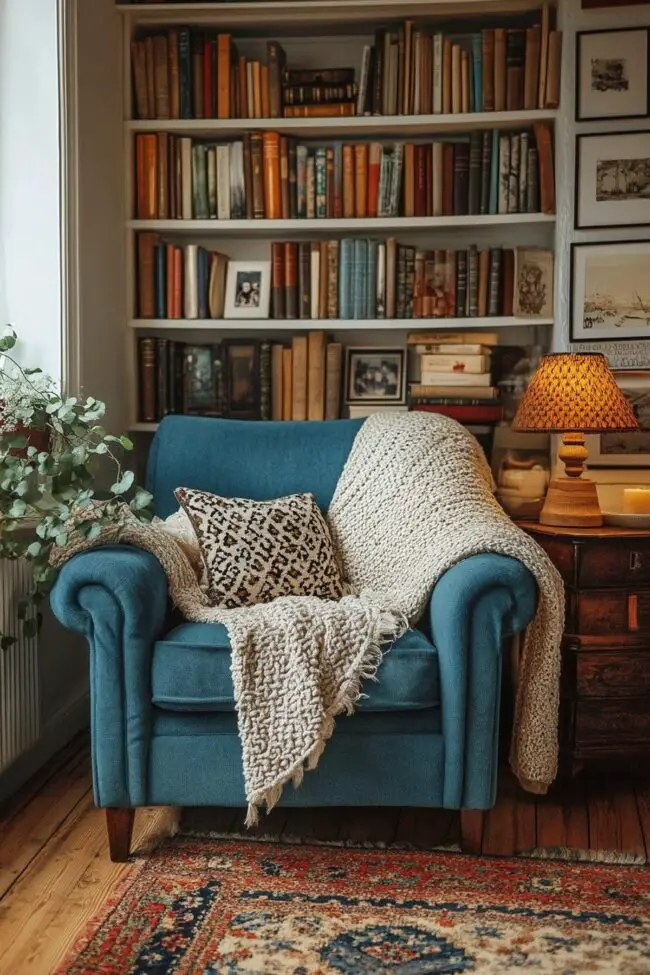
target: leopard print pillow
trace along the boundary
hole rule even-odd
[[[208,595],[215,604],[232,608],[268,602],[278,597],[308,595],[328,599],[339,599],[343,593],[343,584],[328,526],[311,494],[298,494],[263,502],[234,498],[225,498],[194,489],[178,488],[175,494],[194,526],[207,572]]]

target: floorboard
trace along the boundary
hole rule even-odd
[[[48,975],[96,909],[129,874],[130,864],[112,864],[108,857],[104,813],[93,806],[87,740],[84,736],[66,748],[15,797],[0,810],[0,975]],[[568,847],[630,853],[640,856],[650,855],[650,783],[646,780],[578,779],[557,784],[548,796],[535,797],[523,792],[509,773],[502,773],[498,801],[486,817],[482,853],[508,855],[537,847]],[[451,810],[400,808],[334,808],[311,809],[277,808],[263,819],[255,832],[311,840],[334,840],[356,843],[406,843],[423,850],[459,842],[459,819]],[[180,810],[162,808],[137,810],[133,849],[140,854],[172,831]],[[184,810],[183,825],[190,829],[228,833],[245,831],[243,810],[219,808]]]

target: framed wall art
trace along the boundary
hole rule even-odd
[[[624,118],[647,117],[649,109],[648,86],[648,30],[644,28],[579,32],[576,36],[576,120],[617,119]]]
[[[369,404],[374,403],[401,404],[405,403],[406,371],[406,357],[404,348],[390,348],[370,347],[364,348],[346,347],[346,403],[351,404]]]
[[[612,432],[589,438],[589,467],[650,467],[650,370],[641,371],[619,371],[614,374],[622,391],[630,403],[639,424],[639,431],[631,432]]]
[[[650,338],[650,241],[616,241],[590,244],[573,244],[571,248],[571,341],[575,342]]]
[[[576,143],[575,228],[597,228],[650,225],[650,132],[635,131],[624,133],[606,133],[579,135]]]

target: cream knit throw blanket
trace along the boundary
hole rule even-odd
[[[352,711],[364,679],[374,677],[385,645],[421,617],[437,580],[455,563],[477,553],[494,552],[517,558],[532,572],[539,586],[537,615],[528,629],[521,658],[510,762],[522,785],[534,792],[545,792],[556,774],[560,647],[564,616],[563,586],[559,574],[535,542],[512,523],[493,497],[491,473],[478,443],[461,425],[437,414],[376,414],[366,421],[356,437],[327,515],[351,593],[337,602],[308,597],[284,597],[267,604],[228,610],[210,604],[183,549],[163,527],[132,522],[119,529],[104,529],[99,539],[91,543],[77,537],[54,555],[57,565],[84,549],[117,542],[139,546],[155,554],[167,574],[172,600],[189,621],[224,623],[232,644],[232,673],[242,749],[249,824],[256,823],[259,806],[273,807],[289,779],[298,787],[305,769],[315,768],[339,713]]]

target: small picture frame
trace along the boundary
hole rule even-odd
[[[571,280],[570,297],[571,319],[571,342],[587,341],[595,342],[630,339],[650,339],[650,240],[571,244]]]
[[[605,120],[648,117],[649,108],[648,85],[648,28],[621,29],[578,32],[576,36],[576,120]]]
[[[220,344],[207,344],[193,345],[187,344],[183,351],[183,397],[182,412],[191,415],[221,416],[223,412],[223,384],[224,380],[223,353]]]
[[[405,404],[406,380],[406,353],[404,348],[359,347],[346,347],[346,403],[351,404]]]
[[[639,431],[627,432],[613,432],[587,437],[587,443],[589,452],[588,467],[623,468],[650,467],[650,370],[627,370],[613,373],[622,391],[630,403],[639,424]]]
[[[634,131],[622,133],[614,132],[579,135],[576,141],[575,228],[599,228],[650,225],[650,131]]]
[[[269,319],[271,283],[271,261],[230,261],[228,267],[224,316],[225,319]]]
[[[225,415],[232,419],[260,419],[260,378],[259,345],[258,341],[233,339],[224,341],[225,357]]]

